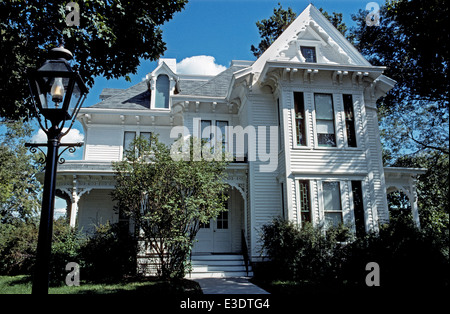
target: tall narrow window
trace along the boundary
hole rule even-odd
[[[315,100],[316,122],[316,130],[317,134],[318,146],[335,147],[336,145],[335,127],[334,120],[334,114],[333,103],[331,94],[315,94]]]
[[[144,139],[150,144],[151,138],[151,132],[140,132],[140,137]]]
[[[355,122],[353,106],[353,99],[351,94],[344,94],[343,97],[344,109],[345,115],[345,119],[347,138],[348,147],[356,147],[357,145],[356,141]]]
[[[169,77],[166,75],[159,75],[156,81],[156,85],[155,104],[155,108],[169,108],[169,94],[170,84]]]
[[[200,137],[204,143],[202,143],[202,145],[206,143],[210,146],[211,146],[212,132],[211,126],[212,124],[211,120],[201,120],[200,124],[200,130],[201,132]]]
[[[302,226],[304,226],[306,222],[311,222],[311,211],[309,181],[307,180],[300,180],[299,182],[300,198],[300,202],[301,220]]]
[[[323,201],[325,218],[326,224],[336,226],[343,222],[341,203],[340,192],[340,182],[323,182]]]
[[[284,184],[285,183],[281,182],[281,204],[282,214],[282,218],[286,218],[285,208],[284,199]]]
[[[222,146],[222,152],[223,152],[227,151],[228,147],[227,148],[228,143],[227,139],[228,139],[227,133],[228,125],[228,121],[216,121],[216,136],[217,138],[215,139],[217,142],[221,142]],[[220,140],[218,137],[219,135],[219,131],[217,130],[220,130],[220,133],[222,138]]]
[[[316,57],[316,51],[315,47],[313,47],[301,46],[300,49],[302,54],[305,59],[305,62],[315,63],[317,62]]]
[[[277,105],[278,129],[278,148],[280,152],[282,148],[282,134],[283,130],[282,129],[281,124],[280,101],[278,97],[277,101]]]
[[[304,146],[306,145],[306,132],[305,115],[304,100],[303,93],[301,92],[294,92],[294,96],[295,116],[296,138],[296,141],[297,145]]]
[[[361,181],[351,181],[351,185],[353,198],[353,205],[355,221],[355,226],[357,238],[358,237],[364,236],[365,232],[365,228],[364,209],[362,191],[362,186]]]
[[[136,136],[136,132],[127,131],[125,132],[124,133],[123,151],[123,156],[125,156],[126,151],[134,147],[131,146]]]

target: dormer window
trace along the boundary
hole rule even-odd
[[[161,74],[157,77],[156,82],[155,104],[154,108],[165,108],[165,109],[169,108],[169,100],[170,82],[169,77],[166,75]]]
[[[305,62],[313,63],[317,63],[316,53],[316,49],[315,47],[305,46],[301,46],[300,49],[302,54],[305,59]]]

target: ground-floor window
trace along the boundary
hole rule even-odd
[[[334,181],[326,181],[322,183],[322,188],[323,206],[325,221],[328,225],[338,226],[338,225],[343,223],[343,219],[341,203],[341,199],[340,182]]]
[[[364,210],[362,190],[362,182],[360,181],[351,181],[351,186],[353,201],[353,205],[355,221],[355,225],[356,235],[359,237],[364,235],[365,233],[365,223]]]
[[[300,203],[301,220],[302,226],[307,222],[311,222],[311,212],[310,193],[310,187],[309,189],[310,184],[309,180],[299,180]]]

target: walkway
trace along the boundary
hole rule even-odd
[[[234,277],[230,278],[204,278],[192,279],[199,283],[202,290],[204,294],[269,294],[268,292],[250,282],[247,278],[243,277]]]

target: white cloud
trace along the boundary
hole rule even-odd
[[[183,59],[181,62],[177,63],[177,72],[181,74],[207,75],[216,75],[227,69],[222,65],[216,64],[214,57],[210,56],[202,55],[198,55],[200,56],[195,56],[188,58]]]
[[[63,137],[62,136],[61,142],[64,143],[73,143],[82,142],[84,139],[84,135],[80,133],[81,132],[77,129],[71,129],[69,133]],[[47,141],[47,136],[42,129],[39,129],[37,133],[33,135],[32,139],[31,137],[31,142],[38,143],[46,143]],[[63,132],[67,131],[67,128],[63,128]]]

